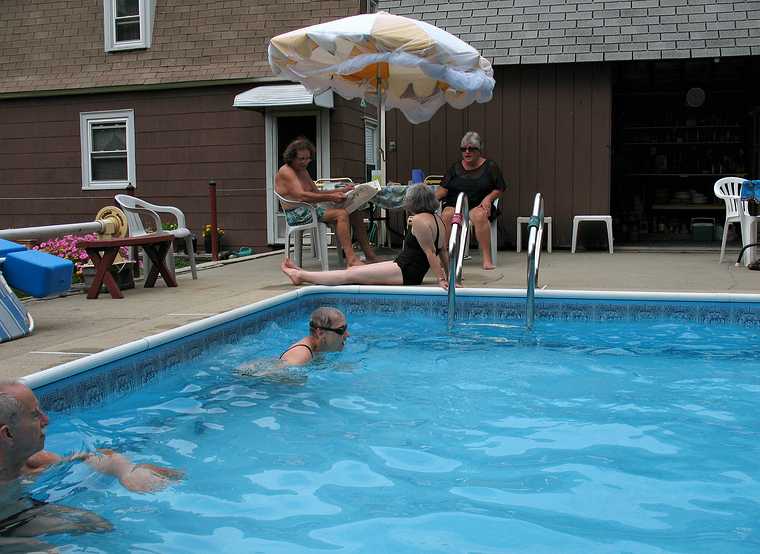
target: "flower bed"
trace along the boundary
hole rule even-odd
[[[47,240],[32,248],[63,258],[74,262],[75,268],[72,280],[74,282],[82,282],[83,278],[83,267],[89,263],[89,257],[85,250],[77,247],[77,242],[84,240],[95,240],[99,237],[95,233],[82,236],[68,235]],[[120,251],[121,256],[125,258],[128,256],[128,249],[124,246]]]

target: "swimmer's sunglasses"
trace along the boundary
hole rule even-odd
[[[314,324],[310,321],[310,327],[316,329],[320,329],[324,330],[331,331],[341,336],[345,334],[348,328],[348,324],[335,328],[320,326]]]

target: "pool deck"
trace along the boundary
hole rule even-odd
[[[188,272],[177,273],[178,288],[166,288],[160,278],[154,289],[144,289],[140,280],[136,289],[125,291],[123,300],[112,299],[107,293],[94,300],[88,300],[83,292],[48,300],[32,300],[26,304],[35,321],[34,335],[0,345],[0,378],[16,378],[222,312],[272,297],[294,289],[279,269],[282,252],[245,258],[222,264],[206,264],[194,282]],[[556,251],[542,256],[539,286],[554,290],[645,291],[747,293],[760,294],[760,273],[734,266],[735,253],[726,256],[731,261],[718,264],[718,252],[651,252],[619,251],[612,255],[600,251],[575,253]],[[492,272],[479,269],[477,251],[472,251],[476,258],[465,263],[464,286],[494,288],[526,288],[526,253],[499,251],[498,268]],[[318,264],[308,257],[308,267],[317,269]],[[425,284],[435,285],[429,274]],[[380,253],[391,259],[393,252]]]

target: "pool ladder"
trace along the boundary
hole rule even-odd
[[[529,236],[528,237],[527,260],[526,316],[526,325],[529,330],[532,329],[535,315],[535,287],[537,286],[544,225],[544,202],[541,193],[537,193],[534,200],[533,210],[528,223]]]
[[[469,212],[467,196],[463,193],[459,193],[457,200],[455,210],[452,220],[451,232],[448,249],[449,259],[448,286],[448,329],[450,332],[453,327],[456,309],[456,284],[461,281],[463,261],[469,239],[468,235],[469,227]]]

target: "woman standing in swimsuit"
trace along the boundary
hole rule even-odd
[[[344,314],[336,308],[320,307],[312,312],[309,323],[310,334],[292,345],[280,355],[280,359],[287,365],[302,365],[310,362],[318,352],[331,352],[343,350],[346,340],[349,336],[348,327]]]
[[[420,285],[428,269],[432,268],[439,284],[444,289],[448,288],[447,268],[449,263],[445,239],[445,228],[440,216],[435,213],[438,207],[438,202],[431,188],[424,184],[409,186],[404,201],[404,209],[412,214],[411,225],[406,234],[402,251],[395,260],[360,266],[353,266],[344,270],[326,271],[307,271],[298,267],[288,258],[283,261],[281,268],[294,285],[309,283],[325,285],[359,284],[374,285]]]

